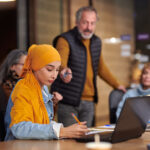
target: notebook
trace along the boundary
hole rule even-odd
[[[141,96],[143,97],[136,97],[128,98],[125,103],[123,107],[119,117],[116,123],[116,125],[113,132],[105,133],[106,134],[99,133],[101,142],[102,141],[106,141],[108,142],[115,143],[125,141],[133,138],[137,138],[140,137],[145,130],[149,119],[150,119],[150,97],[146,96]],[[94,134],[92,135],[87,135],[81,138],[77,139],[76,140],[80,142],[85,142],[94,141]]]

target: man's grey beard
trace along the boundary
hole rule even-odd
[[[93,35],[93,33],[88,34],[90,35],[85,35],[82,33],[80,33],[83,39],[90,39]]]
[[[88,35],[84,35],[83,32],[82,34],[78,28],[78,31],[83,39],[90,39],[93,35],[95,33],[91,33]]]

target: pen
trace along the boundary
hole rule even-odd
[[[65,72],[64,74],[64,78],[66,78],[66,76],[70,74],[71,75],[73,73]]]
[[[73,118],[77,121],[79,125],[81,124],[77,117],[73,114],[75,113],[72,113]]]
[[[108,124],[104,126],[109,127],[112,126]]]

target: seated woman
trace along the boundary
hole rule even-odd
[[[118,105],[118,107],[116,113],[117,118],[119,118],[120,113],[125,102],[127,98],[131,97],[144,96],[150,95],[150,63],[149,63],[145,64],[145,65],[142,71],[140,79],[140,83],[138,87],[137,88],[128,90],[124,95],[122,99]]]
[[[19,79],[19,75],[21,74],[21,71],[25,61],[27,53],[27,51],[21,50],[15,49],[17,50],[12,50],[7,56],[2,64],[1,63],[0,70],[0,142],[2,139],[3,141],[5,136],[4,121],[4,116],[6,109],[6,108],[10,94],[16,83]]]
[[[59,54],[56,49],[49,45],[44,44],[42,45],[32,45],[29,49],[26,61],[25,62],[22,73],[21,75],[22,79],[18,81],[10,97],[13,104],[10,112],[11,120],[5,139],[5,140],[20,139],[47,139],[70,138],[76,138],[84,135],[88,130],[85,122],[81,122],[81,124],[74,124],[67,127],[63,127],[63,125],[52,120],[53,116],[53,106],[52,95],[49,94],[47,90],[45,90],[45,86],[51,85],[55,80],[59,72],[60,67],[61,63],[61,59]]]
[[[2,103],[4,103],[3,107],[3,109],[5,105],[5,109],[11,92],[14,86],[19,79],[19,77],[21,73],[21,71],[25,61],[27,53],[27,51],[21,50],[15,49],[17,50],[12,50],[7,56],[2,64],[1,63],[0,70],[0,83],[1,89],[5,92],[0,92],[0,96],[1,98],[3,94],[4,94],[6,98],[5,101],[1,99],[0,98],[0,102],[2,107]]]

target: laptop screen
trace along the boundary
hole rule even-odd
[[[128,98],[125,103],[122,110],[120,115],[116,123],[116,125],[113,135],[112,133],[111,142],[114,143],[124,141],[129,139],[136,138],[142,135],[142,134],[145,130],[147,123],[149,119],[150,113],[150,97],[146,96],[142,97],[136,97]]]
[[[108,133],[104,134],[100,133],[100,137],[101,141],[107,141],[113,143],[115,143],[125,141],[134,138],[140,137],[145,130],[146,127],[149,119],[150,119],[150,97],[146,96],[142,97],[136,97],[128,98],[125,103],[118,119],[116,123],[115,129],[114,129],[113,133]],[[85,142],[94,141],[94,133],[93,135],[87,136],[77,139],[77,141],[81,142]]]

